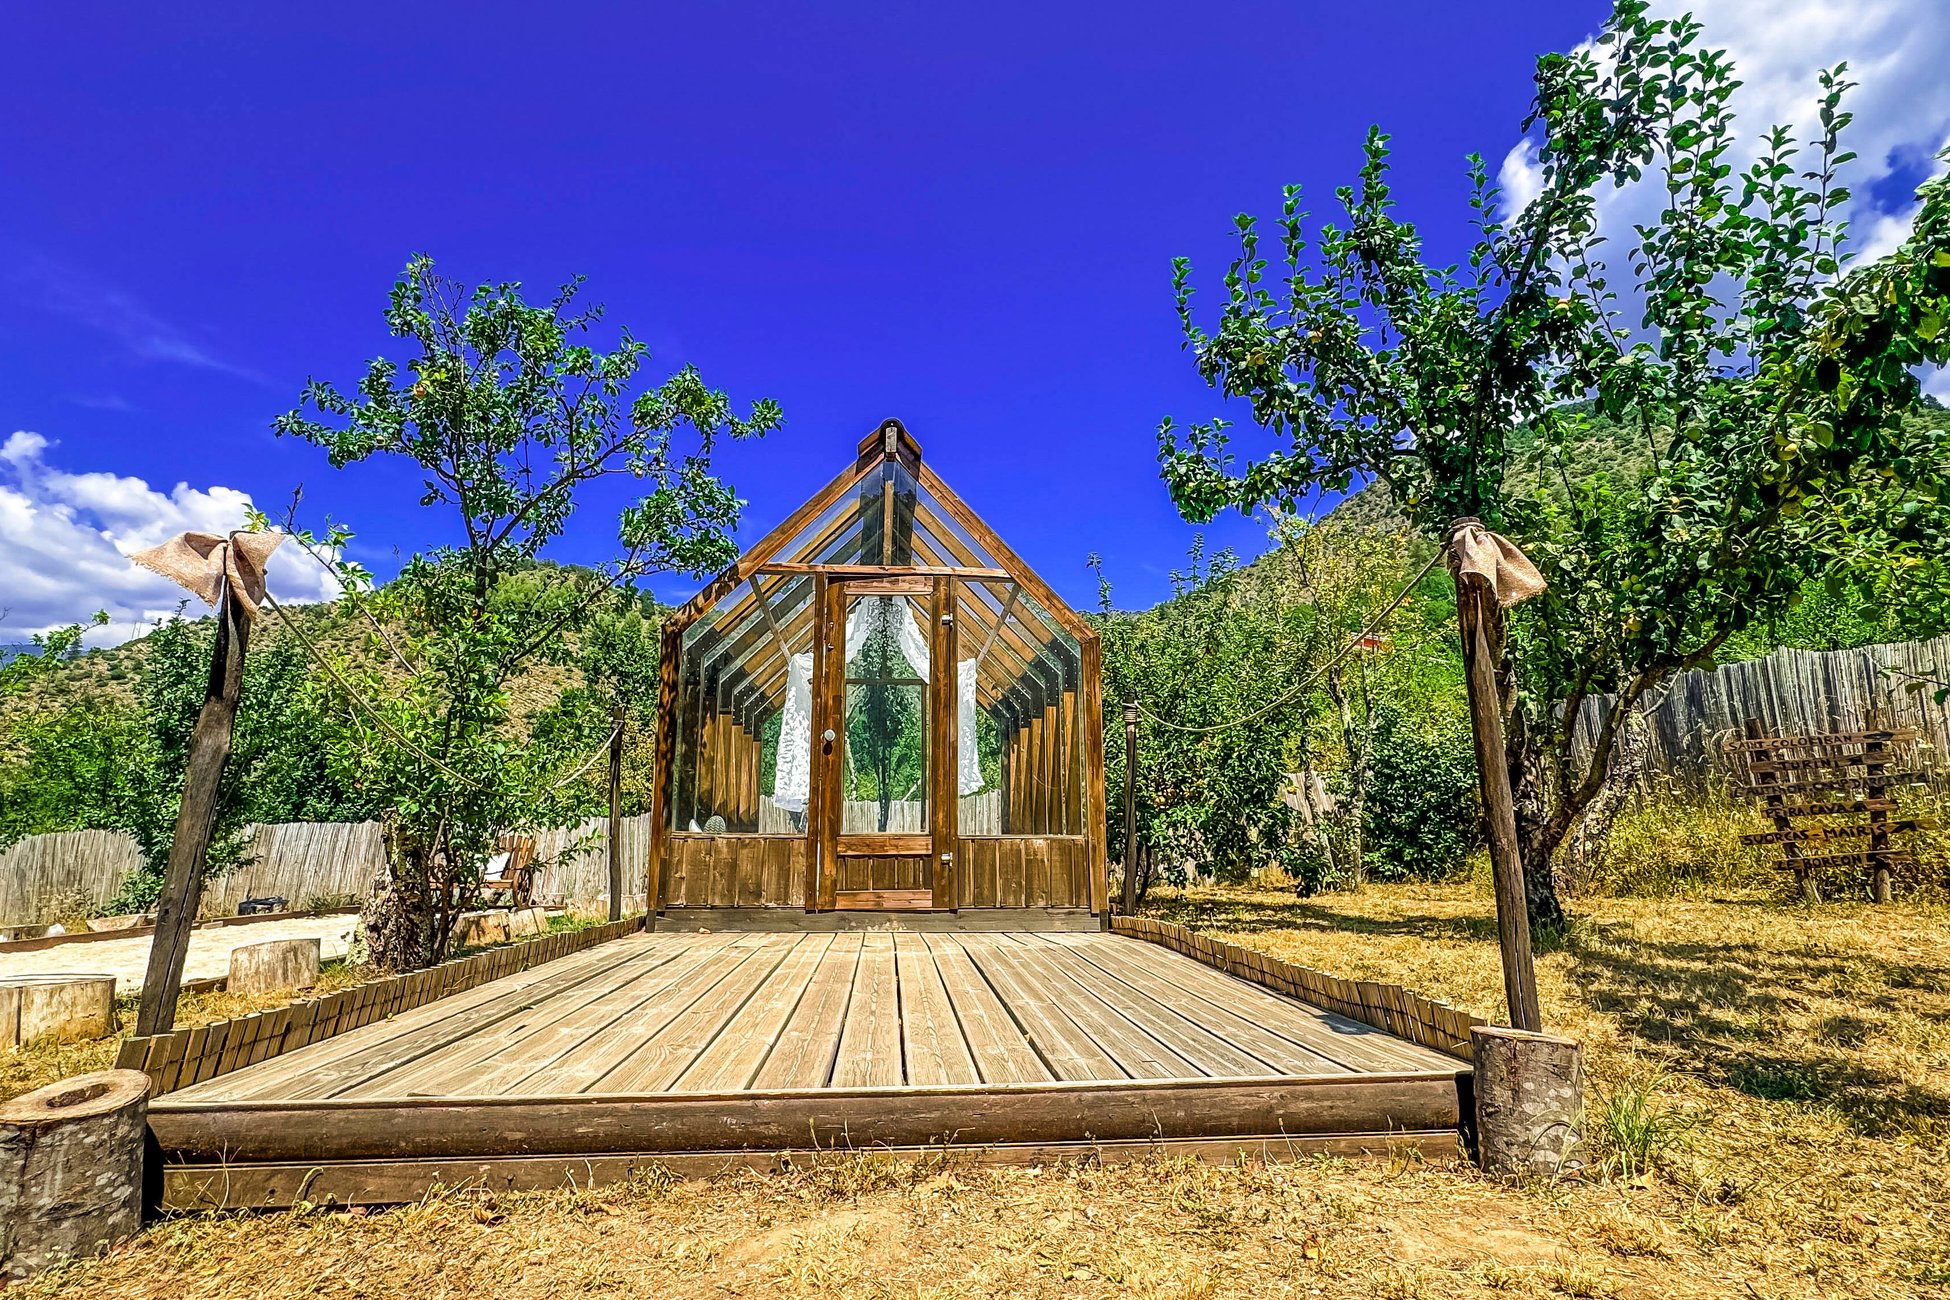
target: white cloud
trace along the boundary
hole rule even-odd
[[[174,611],[187,594],[172,583],[129,562],[127,555],[187,530],[223,533],[241,527],[252,502],[248,493],[220,485],[201,490],[179,482],[168,492],[158,491],[140,478],[103,473],[70,473],[48,462],[49,441],[38,433],[18,431],[0,443],[0,642],[25,639],[26,634],[89,619],[96,610],[108,610],[111,626],[89,634],[89,644],[115,643],[139,634]],[[281,601],[314,601],[337,596],[337,584],[321,566],[288,543],[273,556],[269,571],[271,592]],[[189,612],[205,612],[199,600]]]
[[[1850,190],[1851,252],[1861,258],[1888,252],[1900,242],[1915,214],[1906,180],[1936,166],[1931,159],[1950,139],[1950,7],[1944,0],[1656,0],[1655,14],[1693,13],[1703,25],[1702,44],[1727,50],[1741,84],[1733,99],[1738,140],[1728,159],[1736,175],[1754,159],[1761,134],[1776,124],[1788,124],[1802,140],[1817,127],[1818,72],[1846,59],[1848,79],[1860,83],[1845,99],[1842,107],[1855,115],[1842,143],[1860,156],[1843,171]],[[1634,239],[1632,223],[1653,221],[1663,198],[1650,180],[1600,198],[1599,221],[1611,240],[1611,261],[1621,266]],[[1540,185],[1533,146],[1520,142],[1504,161],[1500,175],[1510,211],[1534,196]],[[1795,161],[1812,162],[1806,149]]]
[[[1542,188],[1542,171],[1538,156],[1538,145],[1536,141],[1522,140],[1509,151],[1499,169],[1498,183],[1502,191],[1501,201],[1504,211],[1511,213],[1520,212],[1539,196]]]
[[[29,291],[29,299],[44,309],[80,323],[117,341],[135,360],[175,364],[230,375],[262,386],[272,383],[264,374],[215,353],[208,345],[196,341],[188,331],[163,318],[125,291],[96,281],[77,270],[40,258],[30,258],[16,270],[15,279]]]

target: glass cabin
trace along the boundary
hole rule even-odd
[[[1096,635],[923,463],[919,444],[892,419],[862,441],[855,461],[668,620],[664,632],[656,759],[665,778],[656,786],[650,868],[657,910],[770,908],[833,911],[1039,909],[1106,911],[1100,658]]]

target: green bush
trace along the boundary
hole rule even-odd
[[[1383,715],[1375,736],[1364,819],[1365,856],[1370,877],[1383,880],[1440,879],[1457,873],[1480,840],[1480,817],[1473,744],[1467,721],[1459,718],[1412,719],[1392,710]]]

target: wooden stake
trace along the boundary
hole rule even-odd
[[[174,830],[139,1009],[136,1034],[146,1036],[171,1030],[191,930],[198,910],[211,833],[217,815],[219,786],[231,745],[250,626],[250,617],[239,608],[226,583],[219,602],[216,636],[205,698],[193,730],[188,752],[183,793]]]
[[[1523,867],[1516,834],[1513,795],[1509,779],[1493,645],[1501,643],[1502,608],[1481,577],[1462,575],[1457,578],[1457,602],[1469,705],[1493,870],[1499,937],[1510,1024],[1517,1029],[1540,1033],[1542,1026],[1531,945]]]
[[[1136,849],[1135,820],[1135,770],[1137,758],[1137,740],[1138,706],[1136,702],[1127,702],[1124,706],[1125,740],[1124,807],[1124,850],[1123,911],[1125,915],[1135,915],[1137,903],[1137,871],[1139,859]]]
[[[625,712],[621,701],[614,705],[612,717],[613,730],[610,745],[608,783],[608,862],[609,920],[620,920],[623,914],[623,870],[620,839],[622,821],[620,807],[623,736]]]

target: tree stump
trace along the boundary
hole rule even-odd
[[[117,1029],[114,976],[83,974],[59,974],[0,978],[0,1045],[24,1045],[46,1037],[77,1040],[103,1037]]]
[[[1576,1172],[1581,1168],[1584,1119],[1581,1045],[1571,1039],[1495,1026],[1476,1026],[1471,1033],[1474,1061],[1475,1122],[1479,1163],[1487,1173],[1551,1178]]]
[[[141,1225],[148,1076],[133,1070],[111,1070],[79,1076],[0,1103],[0,1287],[65,1259],[95,1255],[134,1234]]]
[[[500,909],[462,913],[455,919],[450,946],[456,948],[484,946],[506,942],[511,937],[508,914]]]
[[[317,982],[321,959],[321,942],[317,937],[269,941],[237,948],[230,954],[228,992],[243,994],[259,994],[280,990],[310,988]]]

